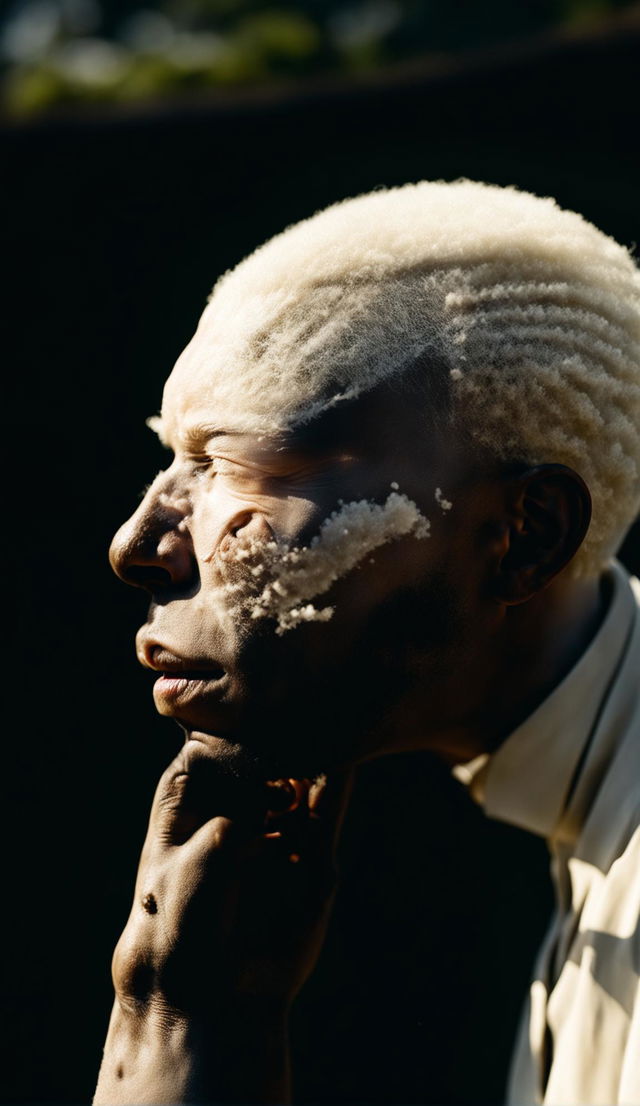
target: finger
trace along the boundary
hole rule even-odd
[[[193,835],[193,851],[210,851],[225,847],[229,851],[247,845],[250,840],[256,844],[253,853],[257,856],[261,849],[258,843],[265,837],[281,836],[277,831],[283,817],[308,819],[308,809],[306,799],[310,785],[310,780],[278,779],[250,788],[251,816],[242,818],[237,816],[233,819],[218,815],[200,827]],[[245,847],[243,851],[248,854],[252,851]]]
[[[219,816],[246,823],[255,831],[263,823],[265,807],[263,786],[251,779],[241,780],[231,774],[223,760],[215,756],[202,742],[188,741],[162,776],[155,794],[150,821],[150,831],[154,838],[167,845],[181,845],[206,823]]]
[[[298,809],[301,803],[305,802],[309,789],[311,781],[306,779],[302,780],[291,778],[266,781],[267,811],[267,817],[276,818],[280,815]]]
[[[220,865],[237,865],[259,847],[261,836],[255,826],[246,821],[235,821],[223,816],[216,816],[203,824],[193,833],[183,847],[185,862],[193,862],[197,865],[209,865],[214,862]]]
[[[291,863],[297,863],[305,850],[308,836],[310,815],[308,801],[309,792],[311,785],[311,779],[297,780],[292,778],[285,781],[278,781],[287,786],[282,795],[289,796],[282,801],[280,809],[274,809],[276,804],[270,801],[264,827],[266,837],[281,842],[280,851],[287,855]],[[274,844],[274,855],[278,846]]]
[[[311,861],[313,865],[327,865],[331,868],[335,867],[335,852],[353,785],[353,770],[324,776],[312,780],[299,781],[300,785],[298,790],[299,800],[288,810],[276,816],[269,814],[266,824],[268,829],[274,829],[283,841],[283,846],[292,862]]]
[[[181,812],[185,810],[184,800],[186,788],[187,775],[182,750],[162,774],[156,788],[151,808],[147,840],[153,847],[159,840],[163,843],[171,841]]]

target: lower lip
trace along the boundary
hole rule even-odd
[[[225,674],[217,676],[188,677],[173,675],[162,675],[155,682],[153,689],[154,697],[166,701],[174,701],[182,698],[187,695],[191,697],[199,693],[215,691],[223,683]]]

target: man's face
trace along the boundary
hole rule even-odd
[[[238,431],[233,425],[220,426],[220,416],[196,380],[182,382],[179,413],[167,388],[161,421],[174,461],[154,480],[138,510],[115,536],[110,555],[115,569],[126,581],[147,588],[151,597],[148,618],[136,637],[139,661],[157,673],[153,696],[159,713],[175,718],[188,734],[214,745],[239,770],[307,776],[396,749],[438,744],[438,734],[453,722],[456,680],[450,676],[473,652],[479,635],[476,573],[470,555],[469,535],[476,523],[475,477],[461,453],[436,432],[415,392],[391,381],[354,400],[340,404],[299,428],[268,435]],[[356,500],[384,505],[393,489],[409,497],[431,523],[430,536],[399,536],[369,551],[321,596],[303,596],[333,611],[327,620],[302,623],[281,633],[273,617],[254,618],[248,601],[265,583],[260,547],[273,542],[296,548],[312,544],[328,516]],[[253,549],[249,558],[235,556],[243,548]]]

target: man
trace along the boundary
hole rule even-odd
[[[514,1059],[510,1094],[514,1103],[640,1102],[638,951],[640,884],[638,812],[640,622],[637,593],[614,556],[640,502],[640,279],[628,252],[574,214],[526,193],[463,181],[382,190],[335,206],[277,236],[219,281],[191,342],[167,382],[156,430],[175,456],[114,540],[111,563],[124,580],[150,591],[149,618],[137,637],[139,660],[157,673],[155,706],[182,726],[186,744],[158,785],[129,920],[114,956],[115,1001],[95,1102],[281,1101],[288,1096],[287,1029],[291,1003],[314,967],[332,903],[334,850],[355,764],[392,752],[429,749],[449,763],[492,814],[547,836],[552,852],[559,910],[536,970]]]

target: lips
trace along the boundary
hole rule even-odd
[[[203,661],[181,657],[160,645],[151,643],[145,643],[140,658],[143,664],[154,671],[159,672],[162,676],[179,678],[189,681],[214,680],[220,679],[225,673],[224,667],[211,661]]]
[[[139,658],[142,664],[158,674],[153,690],[154,698],[158,710],[164,714],[174,713],[175,709],[201,697],[211,700],[219,700],[225,692],[228,682],[227,673],[222,666],[209,660],[182,657],[160,645],[152,642],[144,642],[139,653]]]
[[[168,674],[163,674],[155,682],[153,692],[156,703],[164,701],[168,703],[183,704],[193,699],[202,693],[211,691],[213,683],[220,685],[220,679],[224,680],[224,675],[215,679],[207,678],[202,675],[179,676]]]

